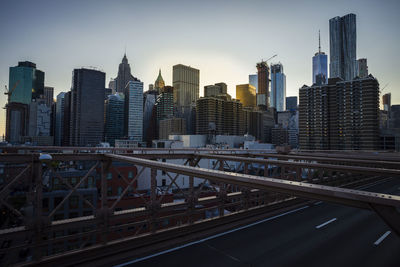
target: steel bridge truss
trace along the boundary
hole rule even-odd
[[[138,249],[145,244],[152,244],[178,236],[189,235],[199,230],[207,230],[232,223],[238,224],[245,222],[249,216],[260,215],[272,210],[300,203],[305,199],[325,201],[373,211],[400,237],[400,197],[391,195],[355,190],[357,186],[379,180],[400,176],[399,162],[392,159],[379,161],[371,159],[338,158],[314,155],[309,156],[256,153],[227,154],[215,153],[156,153],[127,154],[103,153],[52,154],[52,161],[41,162],[38,154],[0,154],[0,162],[7,166],[18,166],[18,172],[0,188],[0,201],[3,218],[0,233],[0,263],[6,265],[14,264],[27,265],[38,263],[51,265],[58,264],[76,264],[117,253],[124,253],[128,249]],[[50,191],[43,180],[49,176],[58,178],[63,188],[62,198],[50,209],[44,206],[44,196]],[[76,218],[59,219],[55,217],[70,201],[72,197],[77,197],[89,212]],[[84,162],[83,175],[75,182],[60,174],[62,167]],[[108,190],[110,182],[106,175],[113,170],[125,185],[118,195],[109,195]],[[90,177],[97,177],[98,201],[89,200],[83,189]],[[134,177],[126,177],[113,163],[127,163],[136,170]],[[150,189],[146,194],[135,187],[139,179],[150,179]],[[161,170],[169,180],[161,192],[157,184],[157,174]],[[176,159],[185,160],[183,165],[159,161],[163,159]],[[177,182],[182,176],[187,177],[189,184],[183,188]],[[200,168],[199,162],[203,160],[211,161],[210,169]],[[14,188],[21,184],[26,184],[24,194]],[[122,202],[129,205],[121,206]]]

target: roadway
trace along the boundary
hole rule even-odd
[[[390,231],[389,227],[374,213],[369,211],[321,202],[317,202],[276,216],[214,236],[142,258],[128,260],[119,266],[232,266],[400,266],[400,238]],[[400,195],[400,179],[392,179],[363,189],[369,191]]]

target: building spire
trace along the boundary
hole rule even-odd
[[[319,53],[321,53],[321,49],[320,38],[320,29],[319,31]]]

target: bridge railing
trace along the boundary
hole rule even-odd
[[[272,207],[300,200],[296,197],[333,202],[375,211],[398,233],[398,213],[393,212],[400,206],[400,197],[366,192],[323,185],[332,182],[349,185],[349,179],[368,180],[377,178],[399,176],[399,171],[394,169],[380,169],[355,166],[343,166],[314,163],[295,162],[228,155],[215,155],[207,153],[173,155],[185,159],[183,166],[162,161],[163,154],[142,155],[94,154],[81,154],[51,154],[52,160],[40,161],[37,154],[14,154],[0,155],[0,161],[4,168],[9,168],[14,176],[6,179],[0,190],[1,209],[5,213],[0,232],[0,262],[6,265],[25,262],[30,263],[44,262],[64,257],[67,251],[81,252],[113,244],[147,238],[178,229],[194,229],[200,225],[205,228],[236,220],[252,214],[262,213]],[[137,183],[141,180],[148,180],[150,190],[142,191],[137,189]],[[159,186],[157,175],[161,170],[169,181],[163,186]],[[201,160],[213,160],[212,169],[198,168]],[[183,177],[187,178],[185,187],[177,181]],[[120,189],[114,191],[115,182]],[[231,167],[231,162],[236,162],[235,168]],[[110,179],[110,173],[117,176]]]

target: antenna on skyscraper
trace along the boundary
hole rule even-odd
[[[321,53],[321,49],[320,38],[320,29],[319,31],[319,53]]]

